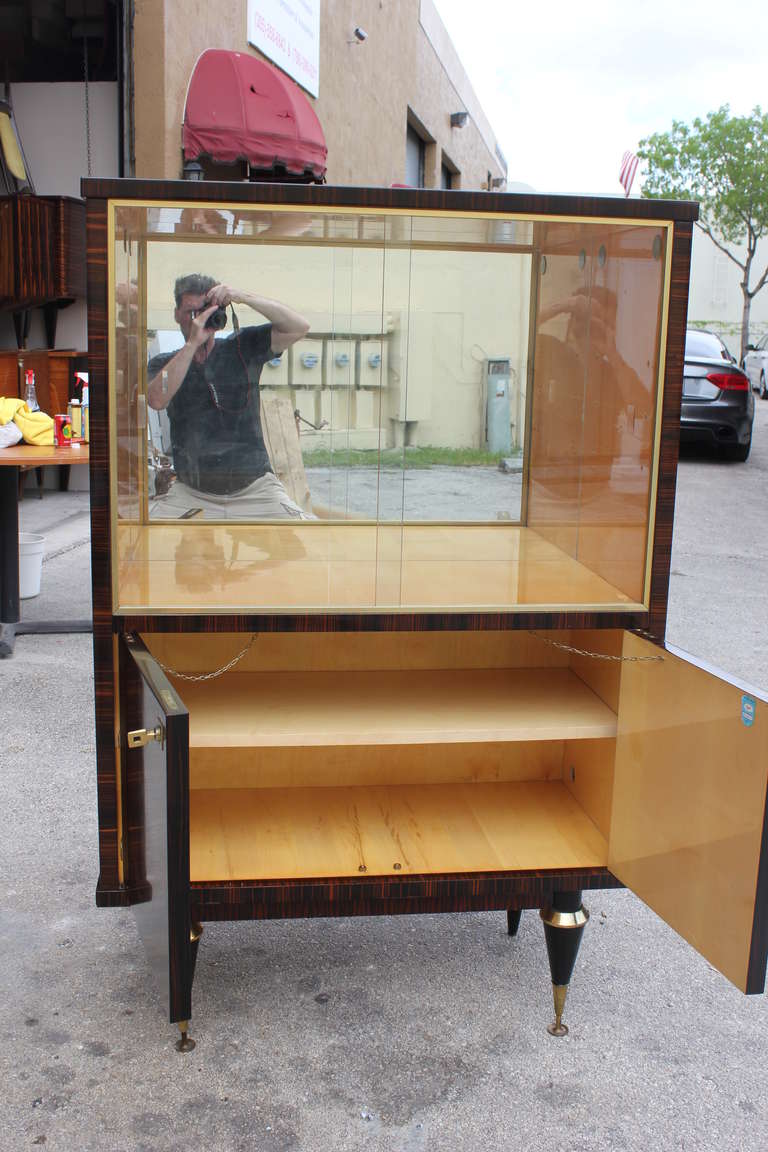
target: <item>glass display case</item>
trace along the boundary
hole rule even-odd
[[[581,890],[626,882],[745,991],[763,987],[768,939],[753,895],[765,888],[765,702],[664,645],[693,204],[432,191],[87,180],[94,609],[101,868],[97,902],[134,905],[169,1013],[186,1035],[200,926],[203,920],[505,908],[511,935],[525,906],[542,909],[555,991],[555,1033],[561,1034],[564,995],[586,917]],[[715,757],[728,746],[729,791]],[[714,899],[720,911],[714,929],[703,911]]]
[[[114,458],[111,503],[116,560],[113,593],[116,612],[313,612],[584,609],[636,612],[648,609],[671,261],[671,225],[654,220],[561,220],[514,213],[310,205],[210,205],[110,203],[109,380]],[[192,273],[232,289],[235,302],[221,316],[192,401],[150,386],[184,345],[184,306],[206,298],[174,293]],[[269,323],[247,299],[285,305],[304,322],[284,349],[254,357],[252,344]],[[291,499],[262,506],[243,496],[269,468]]]

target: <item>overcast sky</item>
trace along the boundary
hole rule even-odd
[[[768,0],[697,0],[588,0],[522,4],[509,0],[434,0],[507,160],[510,180],[526,183],[543,192],[624,194],[617,178],[622,155],[651,133],[670,129],[673,119],[690,121],[728,103],[734,115],[747,114],[757,103],[768,112]],[[640,194],[640,172],[631,193]]]

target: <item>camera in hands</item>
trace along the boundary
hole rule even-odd
[[[218,307],[210,314],[205,323],[205,328],[215,331],[219,331],[226,327],[227,321],[227,317],[226,308]],[[210,303],[206,303],[196,312],[192,312],[192,318],[195,318],[211,306]]]
[[[215,331],[219,331],[226,327],[227,321],[227,314],[224,308],[219,307],[207,318],[205,325],[206,329],[211,329]]]

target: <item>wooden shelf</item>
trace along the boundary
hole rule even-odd
[[[226,760],[226,749],[371,745],[400,745],[614,738],[617,730],[616,714],[569,669],[476,669],[412,671],[236,673],[200,683],[182,683],[178,689],[190,712],[190,748],[194,759],[194,749],[213,749]]]
[[[561,782],[526,783],[423,785],[392,787],[220,790],[200,790],[191,792],[191,878],[193,882],[371,875],[392,875],[604,866],[607,860],[607,842]]]
[[[231,522],[225,525],[195,520],[141,525],[118,524],[116,612],[185,613],[211,612],[415,610],[561,608],[642,610],[642,604],[533,530],[515,525],[422,525],[298,522],[289,526]],[[626,532],[645,539],[643,528],[609,527],[600,548],[610,556],[634,555]]]

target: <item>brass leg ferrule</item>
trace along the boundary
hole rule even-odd
[[[195,1041],[188,1036],[189,1021],[179,1021],[178,1025],[181,1035],[175,1046],[177,1051],[184,1053],[191,1051],[195,1048]]]
[[[556,910],[549,906],[540,910],[540,917],[545,925],[555,928],[579,928],[585,926],[589,919],[589,911],[582,905],[578,911],[572,912],[565,912]]]
[[[548,1031],[552,1036],[561,1037],[568,1034],[568,1027],[562,1023],[562,1017],[567,995],[568,985],[558,985],[552,984],[553,993],[555,1016],[554,1022],[548,1026]]]

